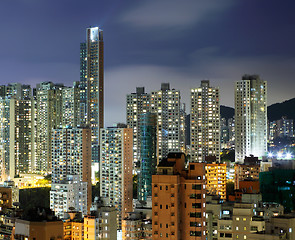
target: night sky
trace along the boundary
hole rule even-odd
[[[145,86],[147,92],[160,89],[161,82],[170,82],[171,88],[180,89],[183,102],[187,102],[187,112],[189,112],[189,100],[190,88],[199,87],[201,79],[211,79],[211,85],[220,87],[221,95],[221,105],[234,106],[234,82],[241,79],[242,74],[260,74],[261,78],[268,81],[268,105],[295,97],[294,91],[295,87],[295,0],[278,1],[274,0],[178,0],[83,0],[0,0],[0,85],[16,82],[33,85],[46,80],[72,86],[72,81],[79,81],[79,43],[85,41],[86,33],[85,29],[90,26],[98,26],[104,30],[105,54],[105,126],[110,126],[118,122],[125,122],[125,114],[126,94],[133,92],[137,86]]]

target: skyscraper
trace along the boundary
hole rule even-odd
[[[140,133],[140,117],[141,115],[150,111],[150,94],[146,93],[144,87],[137,87],[135,93],[132,93],[127,95],[126,113],[126,122],[128,127],[133,129],[133,151],[134,163],[137,167],[138,165],[138,161],[140,161],[140,146],[141,148],[140,138],[141,134]]]
[[[73,87],[65,87],[62,91],[62,115],[63,113],[62,121],[62,125],[65,126],[77,127],[79,124],[79,117],[80,93],[79,82],[74,82],[74,83]]]
[[[52,129],[60,127],[62,124],[62,89],[65,87],[61,84],[54,84],[51,82],[45,82],[37,84],[36,99],[37,112],[36,119],[36,170],[45,173],[50,172],[51,168],[51,159],[52,161],[51,152],[51,137]]]
[[[156,149],[157,143],[156,139],[157,123],[157,118],[156,114],[149,113],[145,113],[140,115],[140,130],[141,134],[140,139],[141,144],[140,161],[140,171],[138,177],[138,200],[143,201],[147,201],[147,198],[152,196],[152,175],[155,174],[157,162],[156,153]]]
[[[3,95],[0,99],[0,148],[1,174],[4,179],[9,176],[12,178],[21,173],[28,173],[32,171],[34,146],[33,141],[33,120],[32,116],[33,112],[31,87],[28,85],[24,85],[17,83],[7,85],[2,87],[5,89]]]
[[[260,79],[259,75],[244,75],[241,80],[236,82],[235,89],[235,162],[243,162],[245,157],[252,155],[259,157],[264,156],[267,150],[267,82]]]
[[[80,97],[80,125],[85,126],[90,126],[92,134],[91,140],[92,146],[92,162],[99,162],[99,136],[100,128],[103,128],[104,122],[104,52],[103,31],[98,27],[91,27],[86,29],[86,42],[80,44],[80,90],[81,88]]]
[[[181,113],[180,92],[179,90],[171,89],[169,83],[161,83],[161,90],[151,92],[150,107],[151,105],[151,112],[157,114],[157,154],[158,160],[167,157],[169,152],[180,152],[182,148],[181,143],[183,138],[180,134],[185,132],[181,130],[181,117],[184,113]]]
[[[133,209],[132,205],[133,195],[132,173],[133,165],[133,137],[132,139],[133,131],[129,128],[123,128],[111,127],[109,128],[102,128],[100,138],[101,143],[100,154],[100,191],[101,197],[108,198],[110,199],[110,205],[114,206],[118,212],[117,218],[118,224],[118,229],[121,229],[121,222],[127,212],[131,212]]]
[[[86,199],[86,203],[81,201],[79,207],[75,206],[77,210],[82,208],[84,209],[83,214],[89,213],[92,200],[91,193],[92,184],[91,183],[91,145],[90,141],[91,137],[91,130],[87,128],[61,128],[57,129],[53,129],[51,142],[52,146],[52,185],[52,193],[58,196],[59,192],[63,192],[63,188],[59,190],[59,184],[67,184],[63,186],[68,186],[70,180],[71,185],[73,181],[81,185],[82,190],[80,192],[74,188],[73,191],[68,187],[69,192],[74,192],[73,197],[77,198],[76,194],[81,195],[82,199]],[[52,202],[52,210],[56,208]],[[75,176],[79,177],[75,181]],[[69,209],[65,209],[67,212]],[[61,209],[64,210],[63,206]]]
[[[191,116],[190,114],[191,122],[191,162],[200,162],[204,161],[206,156],[216,156],[217,163],[220,159],[220,114],[219,93],[219,89],[210,86],[209,80],[202,80],[200,88],[191,89]]]

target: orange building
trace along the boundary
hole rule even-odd
[[[63,222],[59,220],[60,221],[54,220],[56,221],[29,221],[20,219],[16,219],[15,222],[15,230],[14,234],[13,239],[18,240],[24,239],[31,240],[35,240],[39,239],[46,240],[51,240],[53,239],[58,240],[62,240],[63,238]]]
[[[64,240],[79,240],[83,239],[84,231],[84,222],[82,216],[81,218],[81,213],[77,212],[68,212],[70,219],[68,219],[63,222],[64,230]]]
[[[205,167],[206,171],[206,188],[207,190],[210,194],[219,195],[222,200],[226,200],[226,164],[216,163],[207,163]]]
[[[244,193],[259,193],[260,191],[260,185],[259,180],[252,181],[250,180],[246,180],[244,181],[240,181],[239,184],[239,189]]]
[[[190,239],[206,239],[206,208],[205,204],[206,200],[205,177],[205,163],[190,163],[188,169],[185,169],[185,155],[182,153],[169,153],[167,159],[163,159],[159,164],[157,170],[157,174],[152,176],[152,198],[153,204],[152,208],[153,216],[153,227],[153,239],[179,239],[183,240]]]

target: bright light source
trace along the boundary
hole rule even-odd
[[[286,158],[287,159],[291,159],[292,158],[292,154],[290,153],[286,153],[285,159]]]
[[[280,151],[277,155],[277,158],[282,158],[283,155]]]
[[[269,158],[272,158],[274,156],[273,153],[269,152],[268,155]]]

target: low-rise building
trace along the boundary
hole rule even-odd
[[[131,213],[127,213],[127,217],[123,219],[122,224],[122,239],[126,240],[130,240],[145,239],[152,240],[152,220],[146,218],[146,215],[140,212],[129,212]]]
[[[52,212],[48,209],[44,209],[36,211],[31,211],[29,215],[25,216],[21,219],[16,219],[15,224],[14,235],[12,239],[17,240],[21,240],[25,239],[30,240],[35,240],[39,239],[46,240],[51,240],[53,239],[58,240],[62,240],[64,235],[63,234],[63,222],[54,217]]]

